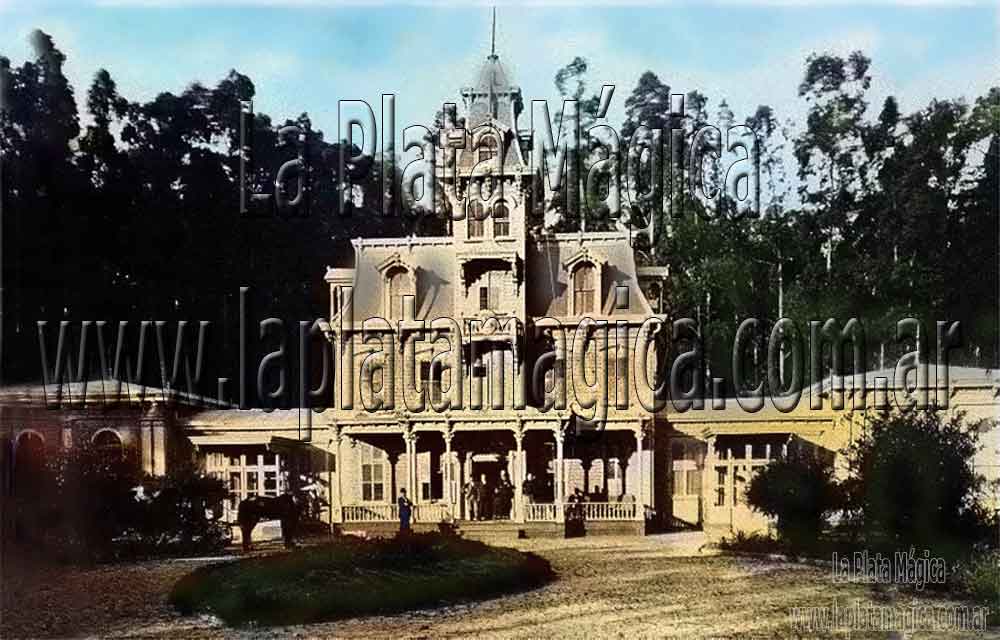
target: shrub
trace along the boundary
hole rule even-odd
[[[335,542],[274,555],[200,568],[180,580],[171,591],[170,602],[183,614],[212,613],[231,625],[251,624],[274,625],[303,624],[378,613],[391,613],[461,601],[481,599],[540,586],[553,578],[552,570],[544,559],[511,549],[495,548],[473,541],[435,533],[406,535],[390,539],[364,540],[345,535]]]
[[[719,548],[726,551],[735,551],[747,553],[770,554],[784,553],[787,549],[781,542],[768,534],[756,533],[748,534],[742,531],[737,531],[734,536],[721,539],[718,544]]]
[[[793,550],[803,550],[816,543],[830,513],[842,507],[843,502],[837,484],[834,480],[831,466],[814,457],[802,454],[774,460],[752,480],[747,492],[748,503],[755,509],[775,519],[778,535]]]
[[[966,555],[972,544],[986,539],[986,520],[981,505],[982,478],[973,469],[973,457],[978,449],[976,425],[966,425],[961,415],[944,420],[939,412],[911,409],[879,413],[869,422],[863,436],[847,451],[851,474],[844,485],[849,509],[869,547],[898,549],[912,547],[932,549],[938,556],[956,558]]]
[[[141,479],[134,461],[118,456],[110,456],[85,441],[74,447],[62,450],[44,462],[44,466],[29,477],[23,475],[13,499],[15,504],[15,540],[32,544],[55,552],[60,559],[86,560],[108,557],[113,539],[129,527],[139,515],[140,505],[136,502],[133,489]]]
[[[223,481],[202,474],[191,465],[176,468],[163,478],[147,478],[142,485],[142,490],[136,498],[138,505],[136,516],[125,531],[115,541],[114,550],[115,556],[132,558],[159,555],[185,555],[217,551],[230,541],[230,527],[217,518],[221,515],[221,504],[227,494]]]
[[[983,553],[975,558],[961,571],[961,582],[969,598],[990,609],[991,617],[994,624],[1000,621],[1000,552]]]
[[[221,481],[199,475],[192,467],[183,467],[162,478],[142,478],[136,461],[127,456],[111,455],[82,442],[71,448],[63,449],[46,462],[44,470],[31,476],[30,491],[19,491],[14,497],[15,539],[52,552],[61,560],[86,561],[196,553],[218,549],[229,540],[228,528],[205,513],[225,496],[225,488]]]

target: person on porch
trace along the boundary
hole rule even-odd
[[[464,492],[469,509],[468,518],[473,521],[481,519],[482,510],[481,509],[481,501],[480,497],[482,489],[479,478],[475,478],[465,485]]]
[[[492,497],[494,492],[492,487],[488,484],[486,473],[480,475],[480,479],[477,488],[477,497],[480,520],[487,520],[492,519],[493,515],[492,511],[493,503]]]
[[[537,483],[533,474],[529,472],[526,476],[524,483],[522,484],[521,491],[526,503],[533,503],[536,501],[537,487]]]
[[[402,488],[400,492],[397,502],[400,525],[400,534],[405,534],[410,532],[410,526],[413,504],[407,496],[406,488]]]
[[[494,492],[494,502],[493,515],[494,519],[510,519],[513,497],[513,486],[508,477],[507,471],[501,469],[500,480]]]

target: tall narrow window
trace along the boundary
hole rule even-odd
[[[431,367],[431,362],[419,362],[419,373],[418,388],[424,388],[425,393],[429,393],[429,386],[431,374],[430,375]]]
[[[717,467],[716,498],[715,506],[727,506],[727,499],[728,471],[728,467]]]
[[[395,267],[389,271],[387,276],[388,286],[388,296],[389,306],[388,311],[390,319],[399,319],[403,318],[403,300],[405,295],[410,294],[409,285],[409,275],[405,268],[399,267]]]
[[[475,378],[487,378],[487,367],[484,359],[481,355],[475,361],[472,366],[472,376]]]
[[[499,306],[499,293],[500,289],[504,284],[503,272],[493,271],[488,271],[482,275],[480,281],[481,285],[479,288],[479,310],[483,311],[490,310],[496,311]]]
[[[475,238],[483,237],[484,233],[484,223],[485,211],[482,202],[474,202],[468,206],[468,237]]]
[[[368,502],[380,502],[385,500],[385,468],[383,451],[369,445],[363,448],[361,452],[361,462],[362,500]]]
[[[681,495],[685,495],[684,481],[685,475],[683,471],[675,470],[672,471],[672,495],[676,496]]]
[[[507,237],[510,233],[510,227],[509,212],[506,206],[503,202],[498,202],[493,209],[493,229],[494,237]]]
[[[621,480],[621,470],[619,461],[616,457],[608,460],[607,469],[608,476],[608,480]]]
[[[574,313],[577,315],[581,315],[594,312],[596,276],[596,269],[592,264],[584,263],[577,267],[573,274]]]
[[[422,381],[429,401],[434,404],[440,404],[443,393],[443,367],[439,361],[434,363],[422,363],[421,370]]]
[[[497,155],[497,143],[495,137],[491,135],[487,135],[479,139],[478,150],[478,159],[480,162],[490,160]]]

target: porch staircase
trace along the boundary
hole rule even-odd
[[[553,522],[532,522],[522,523],[507,521],[459,521],[456,525],[456,533],[465,538],[492,544],[512,541],[521,538],[558,538],[565,537],[565,524]]]

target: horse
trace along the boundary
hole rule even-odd
[[[301,506],[291,494],[284,494],[276,497],[256,496],[248,498],[240,502],[238,508],[237,519],[242,535],[242,543],[244,552],[250,552],[251,536],[254,528],[260,521],[279,519],[285,548],[294,548],[294,541],[301,512]]]

